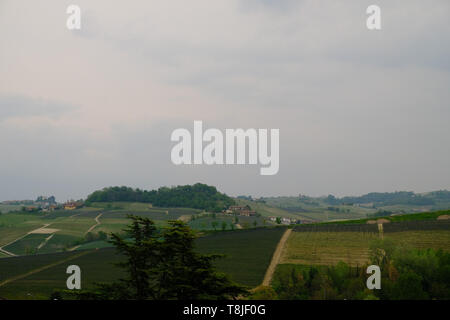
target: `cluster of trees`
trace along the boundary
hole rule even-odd
[[[450,201],[450,191],[446,190],[441,190],[437,191],[434,191],[427,194],[427,197],[429,197],[435,200],[436,201]]]
[[[66,249],[76,246],[96,241],[107,241],[108,239],[108,234],[102,231],[100,231],[96,233],[92,232],[88,232],[84,237],[77,240],[68,244],[67,243]]]
[[[334,266],[320,268],[316,267],[300,270],[294,267],[290,269],[285,269],[277,273],[273,283],[273,288],[263,288],[260,292],[256,292],[256,298],[285,299],[355,299],[359,300],[370,299],[392,300],[429,299],[450,299],[450,254],[441,250],[416,250],[397,245],[391,241],[376,241],[371,248],[371,264],[378,265],[381,270],[381,290],[369,290],[366,286],[366,281],[368,277],[366,273],[367,266],[353,267],[341,262]]]
[[[370,214],[366,215],[369,217],[367,218],[373,218],[389,216],[394,212],[387,210],[378,210],[377,212]]]
[[[247,200],[249,201],[253,201],[253,199],[251,195],[247,196],[243,195],[240,195],[236,197],[239,199]]]
[[[350,211],[350,209],[346,208],[342,208],[330,206],[326,209],[329,211],[340,212],[349,213]]]
[[[163,229],[158,229],[150,219],[130,215],[132,222],[126,230],[126,236],[123,237],[117,234],[112,234],[110,242],[114,244],[119,253],[126,257],[125,261],[116,265],[125,270],[126,278],[110,284],[98,284],[94,289],[75,292],[66,292],[67,294],[74,295],[79,299],[96,300],[142,300],[146,299],[155,300],[231,299],[248,293],[245,288],[232,282],[225,274],[216,271],[214,261],[220,255],[204,255],[196,252],[194,246],[195,234],[186,224],[180,221],[170,221],[169,226]]]
[[[423,250],[417,250],[411,249],[405,246],[399,246],[393,240],[377,241],[372,245],[371,252],[371,259],[372,263],[380,266],[382,273],[382,290],[376,290],[377,298],[390,300],[395,299],[409,300],[410,299],[431,299],[446,300],[450,299],[450,253],[442,250],[435,250],[431,249]]]
[[[198,184],[173,187],[162,187],[157,190],[148,191],[126,187],[109,187],[95,192],[88,196],[86,203],[99,202],[112,202],[116,201],[125,202],[143,202],[150,203],[155,206],[162,207],[181,207],[201,209],[213,212],[219,212],[236,202],[233,199],[217,191],[215,187],[204,184],[196,183]]]
[[[352,268],[343,262],[339,262],[336,266],[332,266],[320,268],[313,266],[304,270],[300,270],[293,266],[289,269],[282,270],[276,273],[274,280],[273,289],[265,288],[264,295],[270,294],[271,299],[294,300],[331,300],[354,299],[362,300],[369,299],[377,299],[373,292],[365,287],[367,276],[363,268]],[[257,296],[256,298],[262,298]]]
[[[375,203],[382,206],[393,205],[432,205],[436,204],[436,200],[443,200],[450,201],[450,191],[439,191],[424,195],[415,194],[414,192],[398,191],[400,192],[384,193],[376,193],[378,192],[369,193],[365,195],[357,197],[349,197],[337,198],[330,194],[325,200],[325,202],[331,205],[354,204]]]

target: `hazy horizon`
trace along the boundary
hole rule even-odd
[[[172,1],[139,1],[116,3],[104,0],[44,1],[5,0],[0,2],[0,35],[3,43],[0,53],[0,200],[34,199],[40,195],[54,195],[58,201],[84,198],[93,191],[109,186],[123,185],[147,189],[200,182],[211,185],[232,196],[323,195],[347,196],[378,192],[409,191],[420,193],[450,188],[450,22],[450,1],[435,0],[432,5],[423,1],[376,1],[382,11],[382,31],[369,31],[366,27],[366,9],[373,1],[280,0]],[[256,165],[175,166],[170,160],[170,133],[179,127],[192,130],[195,119],[203,121],[205,128],[263,128],[280,130],[280,172],[273,176],[261,176]],[[69,31],[66,27],[66,7],[74,3],[82,9],[82,29]]]
[[[368,193],[377,193],[408,192],[412,192],[416,194],[425,194],[430,192],[441,191],[450,191],[445,189],[440,189],[438,190],[430,190],[422,192],[418,192],[411,190],[405,190],[383,191],[373,191],[365,193],[357,194],[346,194],[344,195],[332,194],[338,198],[347,197],[356,197],[364,195]],[[298,197],[300,194],[275,194],[271,195],[255,196],[251,194],[231,194],[221,190],[219,186],[215,186],[219,192],[225,193],[231,197],[246,196],[251,196],[256,199],[262,197]],[[44,196],[49,197],[55,194],[37,194],[36,196],[32,196],[28,198],[14,199],[0,199],[0,202],[6,201],[36,200],[36,198],[40,196]],[[99,189],[90,191],[85,196],[79,197],[70,197],[62,199],[55,197],[57,202],[64,202],[70,200],[75,200],[86,199],[88,195],[96,191],[104,188]],[[316,195],[302,194],[302,195],[314,198],[327,197],[329,194]],[[149,191],[154,189],[139,188],[142,190],[147,190]],[[176,185],[171,186],[165,185],[167,186],[159,186],[162,187],[175,187]],[[129,186],[125,186],[136,189],[138,187]],[[103,188],[112,187],[117,187],[115,186],[106,186]],[[123,185],[116,185],[120,187]]]

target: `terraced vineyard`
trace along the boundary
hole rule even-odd
[[[376,224],[324,224],[322,225],[308,225],[295,227],[283,251],[281,263],[290,264],[313,265],[333,265],[342,260],[351,265],[360,265],[368,262],[369,246],[372,241],[381,237]],[[450,251],[450,224],[448,220],[439,221],[434,220],[414,221],[395,222],[383,224],[383,239],[392,239],[397,242],[416,248],[426,248],[441,249]]]
[[[378,238],[378,233],[362,232],[322,232],[306,231],[304,232],[292,232],[283,251],[280,264],[291,263],[291,264],[322,265],[332,265],[337,264],[340,260],[352,265],[361,265],[368,261],[368,249],[371,241]]]
[[[256,286],[262,283],[266,270],[269,265],[274,251],[285,229],[284,227],[277,227],[273,228],[260,228],[244,230],[221,232],[212,234],[208,236],[197,239],[198,250],[203,253],[217,253],[226,254],[225,258],[219,260],[218,265],[219,269],[226,273],[230,274],[234,281],[251,286]]]
[[[97,239],[87,239],[88,232],[97,235],[101,231],[105,233],[120,233],[130,221],[126,215],[130,214],[147,217],[153,220],[157,226],[164,226],[168,220],[174,220],[183,217],[187,220],[191,215],[199,214],[201,210],[186,208],[156,208],[146,203],[118,203],[103,203],[95,207],[84,207],[73,211],[61,210],[43,213],[28,213],[24,212],[6,213],[0,215],[0,247],[7,251],[1,254],[0,259],[8,256],[8,252],[17,255],[35,254],[63,252],[83,244],[83,248],[105,247],[105,243],[87,244],[88,243]],[[53,230],[47,233],[43,232],[39,234],[28,234],[30,232],[43,227],[44,225]],[[44,242],[49,237],[49,241]]]
[[[450,230],[450,220],[415,220],[397,221],[391,222],[387,219],[382,219],[386,221],[383,224],[383,229],[385,233],[392,232],[422,230]],[[294,228],[295,231],[302,232],[310,231],[313,232],[367,232],[378,233],[378,228],[377,223],[369,224],[364,222],[359,224],[353,223],[319,224],[311,224],[299,225]]]

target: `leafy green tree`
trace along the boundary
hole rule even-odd
[[[103,231],[99,231],[98,234],[99,240],[103,240],[103,241],[107,240],[108,236],[106,235],[108,234]]]
[[[253,291],[253,292],[250,298],[252,300],[275,300],[278,298],[277,294],[273,288],[271,287],[266,286],[262,286],[257,288]]]
[[[398,300],[423,300],[428,299],[428,295],[424,292],[422,283],[423,281],[422,277],[412,271],[408,271],[404,273],[401,273],[398,279],[395,283],[393,287],[392,294],[392,298]]]

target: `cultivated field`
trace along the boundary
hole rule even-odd
[[[369,246],[372,241],[380,238],[379,232],[355,231],[315,231],[298,228],[290,236],[282,254],[281,263],[288,264],[315,265],[333,265],[340,261],[343,261],[351,265],[361,265],[368,262],[369,254]],[[402,243],[415,248],[428,248],[450,250],[450,230],[420,230],[383,232],[384,239],[392,239],[398,243]]]
[[[97,234],[101,231],[105,233],[120,233],[129,223],[128,214],[136,215],[150,218],[159,226],[165,225],[168,220],[175,220],[183,216],[188,218],[192,215],[199,214],[201,210],[182,208],[155,208],[148,204],[140,203],[126,203],[116,202],[105,204],[93,204],[97,207],[87,207],[71,211],[60,210],[52,212],[34,213],[16,212],[0,214],[0,247],[15,255],[22,255],[61,252],[79,247],[83,248],[104,247],[105,243],[86,245],[96,239],[87,239],[87,233]],[[8,253],[2,252],[0,258],[7,257]],[[37,234],[28,234],[32,232]]]
[[[112,264],[119,261],[121,257],[117,255],[114,248],[105,248],[97,250],[74,251],[62,253],[44,254],[0,259],[0,297],[11,299],[47,299],[54,290],[65,289],[65,283],[68,276],[65,272],[68,265],[74,264],[80,266],[82,273],[82,287],[87,288],[91,287],[94,282],[108,282],[116,280],[122,276],[121,270]],[[204,253],[213,253],[227,255],[216,262],[218,269],[230,275],[233,280],[251,287],[259,285],[262,281],[275,249],[286,228],[261,228],[213,233],[197,240],[197,251]]]
[[[256,286],[261,284],[268,266],[269,266],[273,253],[282,235],[286,229],[282,227],[277,227],[273,228],[258,228],[245,230],[221,232],[212,234],[198,239],[197,243],[199,251],[203,253],[216,253],[225,254],[226,257],[218,261],[218,267],[224,272],[230,275],[236,282],[251,286]]]

